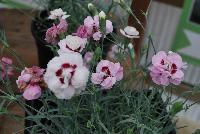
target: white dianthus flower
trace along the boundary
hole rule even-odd
[[[120,29],[121,34],[129,38],[139,38],[139,33],[135,27],[128,26],[123,29],[125,30]]]
[[[58,44],[60,48],[58,51],[59,54],[61,54],[69,52],[80,52],[85,48],[87,41],[87,39],[85,38],[81,38],[77,36],[68,35],[67,37],[66,35],[66,38],[60,41]]]
[[[80,94],[81,91],[85,90],[86,85],[88,80],[89,74],[89,72],[87,68],[83,66],[83,61],[82,56],[78,53],[66,53],[59,56],[55,57],[48,63],[46,72],[44,76],[44,79],[50,90],[54,93],[57,98],[62,99],[69,99],[75,95],[78,94]]]
[[[61,19],[65,19],[69,17],[71,15],[67,15],[66,11],[65,13],[61,8],[57,8],[59,9],[56,9],[52,11],[50,11],[50,14],[49,19],[50,19],[54,20],[58,18]]]

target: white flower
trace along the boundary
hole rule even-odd
[[[66,15],[66,11],[65,13],[61,8],[57,8],[59,9],[56,9],[52,11],[50,11],[50,14],[49,19],[50,19],[54,20],[58,18],[61,19],[65,19],[69,17],[71,15]]]
[[[87,39],[85,38],[81,38],[77,36],[68,35],[67,37],[66,35],[66,38],[60,41],[58,44],[60,48],[58,51],[59,54],[71,52],[80,52],[84,49],[87,42]]]
[[[99,13],[99,17],[102,19],[105,19],[106,18],[106,14],[102,11]]]
[[[87,68],[83,66],[83,61],[82,56],[78,53],[66,53],[59,56],[55,57],[48,63],[46,72],[44,76],[44,79],[50,90],[54,93],[57,98],[62,99],[69,99],[75,95],[80,94],[81,91],[85,90],[86,85],[88,80],[89,74],[89,72]]]
[[[125,30],[120,29],[121,34],[129,38],[139,38],[139,33],[136,29],[136,28],[129,26],[128,26],[123,29]]]

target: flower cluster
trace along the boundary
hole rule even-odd
[[[84,49],[87,48],[89,38],[93,38],[95,41],[99,41],[100,39],[113,32],[113,26],[111,21],[106,20],[106,14],[102,11],[97,15],[93,17],[87,16],[84,20],[84,24],[79,26],[76,32],[71,35],[66,33],[68,25],[65,19],[70,16],[65,13],[61,9],[57,9],[51,12],[49,18],[54,20],[57,19],[59,20],[59,24],[52,27],[47,30],[46,35],[46,41],[49,43],[53,43],[58,44],[59,49],[54,50],[59,54],[55,57],[48,63],[45,75],[44,73],[44,69],[35,66],[31,68],[25,68],[22,72],[17,81],[18,88],[24,92],[23,97],[28,100],[38,99],[41,95],[41,90],[44,86],[44,81],[50,90],[54,93],[57,98],[62,99],[70,99],[74,96],[79,94],[86,89],[90,73],[88,69],[90,68],[90,63],[92,60],[95,53]],[[176,85],[180,84],[183,79],[184,75],[182,70],[185,65],[182,61],[182,58],[178,54],[171,52],[167,54],[162,51],[153,56],[152,61],[153,66],[149,67],[151,78],[156,84],[161,85],[167,86],[171,83]],[[105,90],[111,89],[117,82],[123,79],[123,67],[118,63],[114,63],[110,61],[106,60],[101,60],[96,67],[96,72],[91,72],[91,82],[95,85],[100,86],[100,89]],[[128,50],[134,51],[133,45],[130,43],[125,45],[123,44],[114,45],[109,53],[110,57],[114,58],[116,54],[120,52],[119,47],[124,51],[129,52]],[[131,39],[135,38],[139,38],[139,33],[134,27],[128,26],[123,29],[124,30],[120,29],[121,34],[126,37]],[[81,54],[85,54],[83,58]],[[96,62],[96,58],[94,58],[94,62]],[[60,34],[64,34],[63,35],[59,37]],[[7,62],[9,64],[13,63]]]
[[[13,69],[12,65],[13,63],[12,59],[6,57],[2,57],[2,59],[0,61],[0,75],[1,79],[0,80],[3,79],[4,79],[8,76],[9,77],[13,75],[14,73],[13,74]]]
[[[100,25],[103,12],[100,12],[100,14],[93,17],[89,16],[84,20],[84,25],[80,25],[79,28],[78,28],[76,33],[73,34],[76,35],[82,38],[88,38],[93,37],[93,38],[95,41],[99,41],[103,35],[103,34],[100,30]],[[113,26],[111,21],[109,20],[105,20],[106,29],[105,34],[108,34],[113,32]],[[105,19],[105,16],[104,17]]]
[[[152,63],[153,65],[149,68],[151,77],[152,77],[153,82],[154,82],[159,85],[162,85],[167,86],[171,83],[177,85],[179,85],[183,79],[184,78],[184,74],[182,70],[182,69],[186,67],[182,60],[182,58],[176,53],[170,51],[167,55],[164,51],[161,51],[154,55],[152,59]]]
[[[45,85],[43,79],[43,74],[45,70],[40,68],[36,66],[31,67],[33,68],[26,68],[22,71],[20,77],[19,75],[17,82],[16,80],[17,85],[21,92],[23,92],[23,97],[27,100],[31,100],[38,99],[41,95],[41,89],[45,87]]]

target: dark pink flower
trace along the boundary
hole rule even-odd
[[[84,25],[80,25],[76,32],[77,33],[72,34],[82,38],[88,38],[92,35],[90,35],[91,33],[88,28],[88,27]]]
[[[58,30],[56,25],[54,24],[52,27],[47,30],[46,34],[45,39],[47,42],[47,43],[56,44],[57,43],[57,39],[56,39],[58,34]]]
[[[61,19],[59,24],[57,25],[53,24],[53,26],[47,30],[46,34],[45,39],[47,43],[55,44],[58,43],[58,39],[59,35],[60,35],[66,32],[68,28],[68,24],[65,19]]]
[[[65,19],[61,19],[59,24],[57,26],[58,33],[56,34],[61,34],[66,32],[68,28],[68,24],[66,20]]]
[[[42,93],[39,92],[41,87],[45,86],[44,85],[43,75],[45,70],[36,66],[31,67],[33,68],[26,68],[22,71],[20,76],[18,78],[16,82],[19,89],[25,93],[23,95],[25,99],[30,98],[28,99],[29,101],[31,97],[29,96],[31,93],[33,98],[38,98],[37,96]],[[29,91],[26,91],[27,90]]]

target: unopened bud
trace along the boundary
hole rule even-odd
[[[106,18],[106,14],[102,11],[99,13],[99,17],[102,19],[105,19]]]

